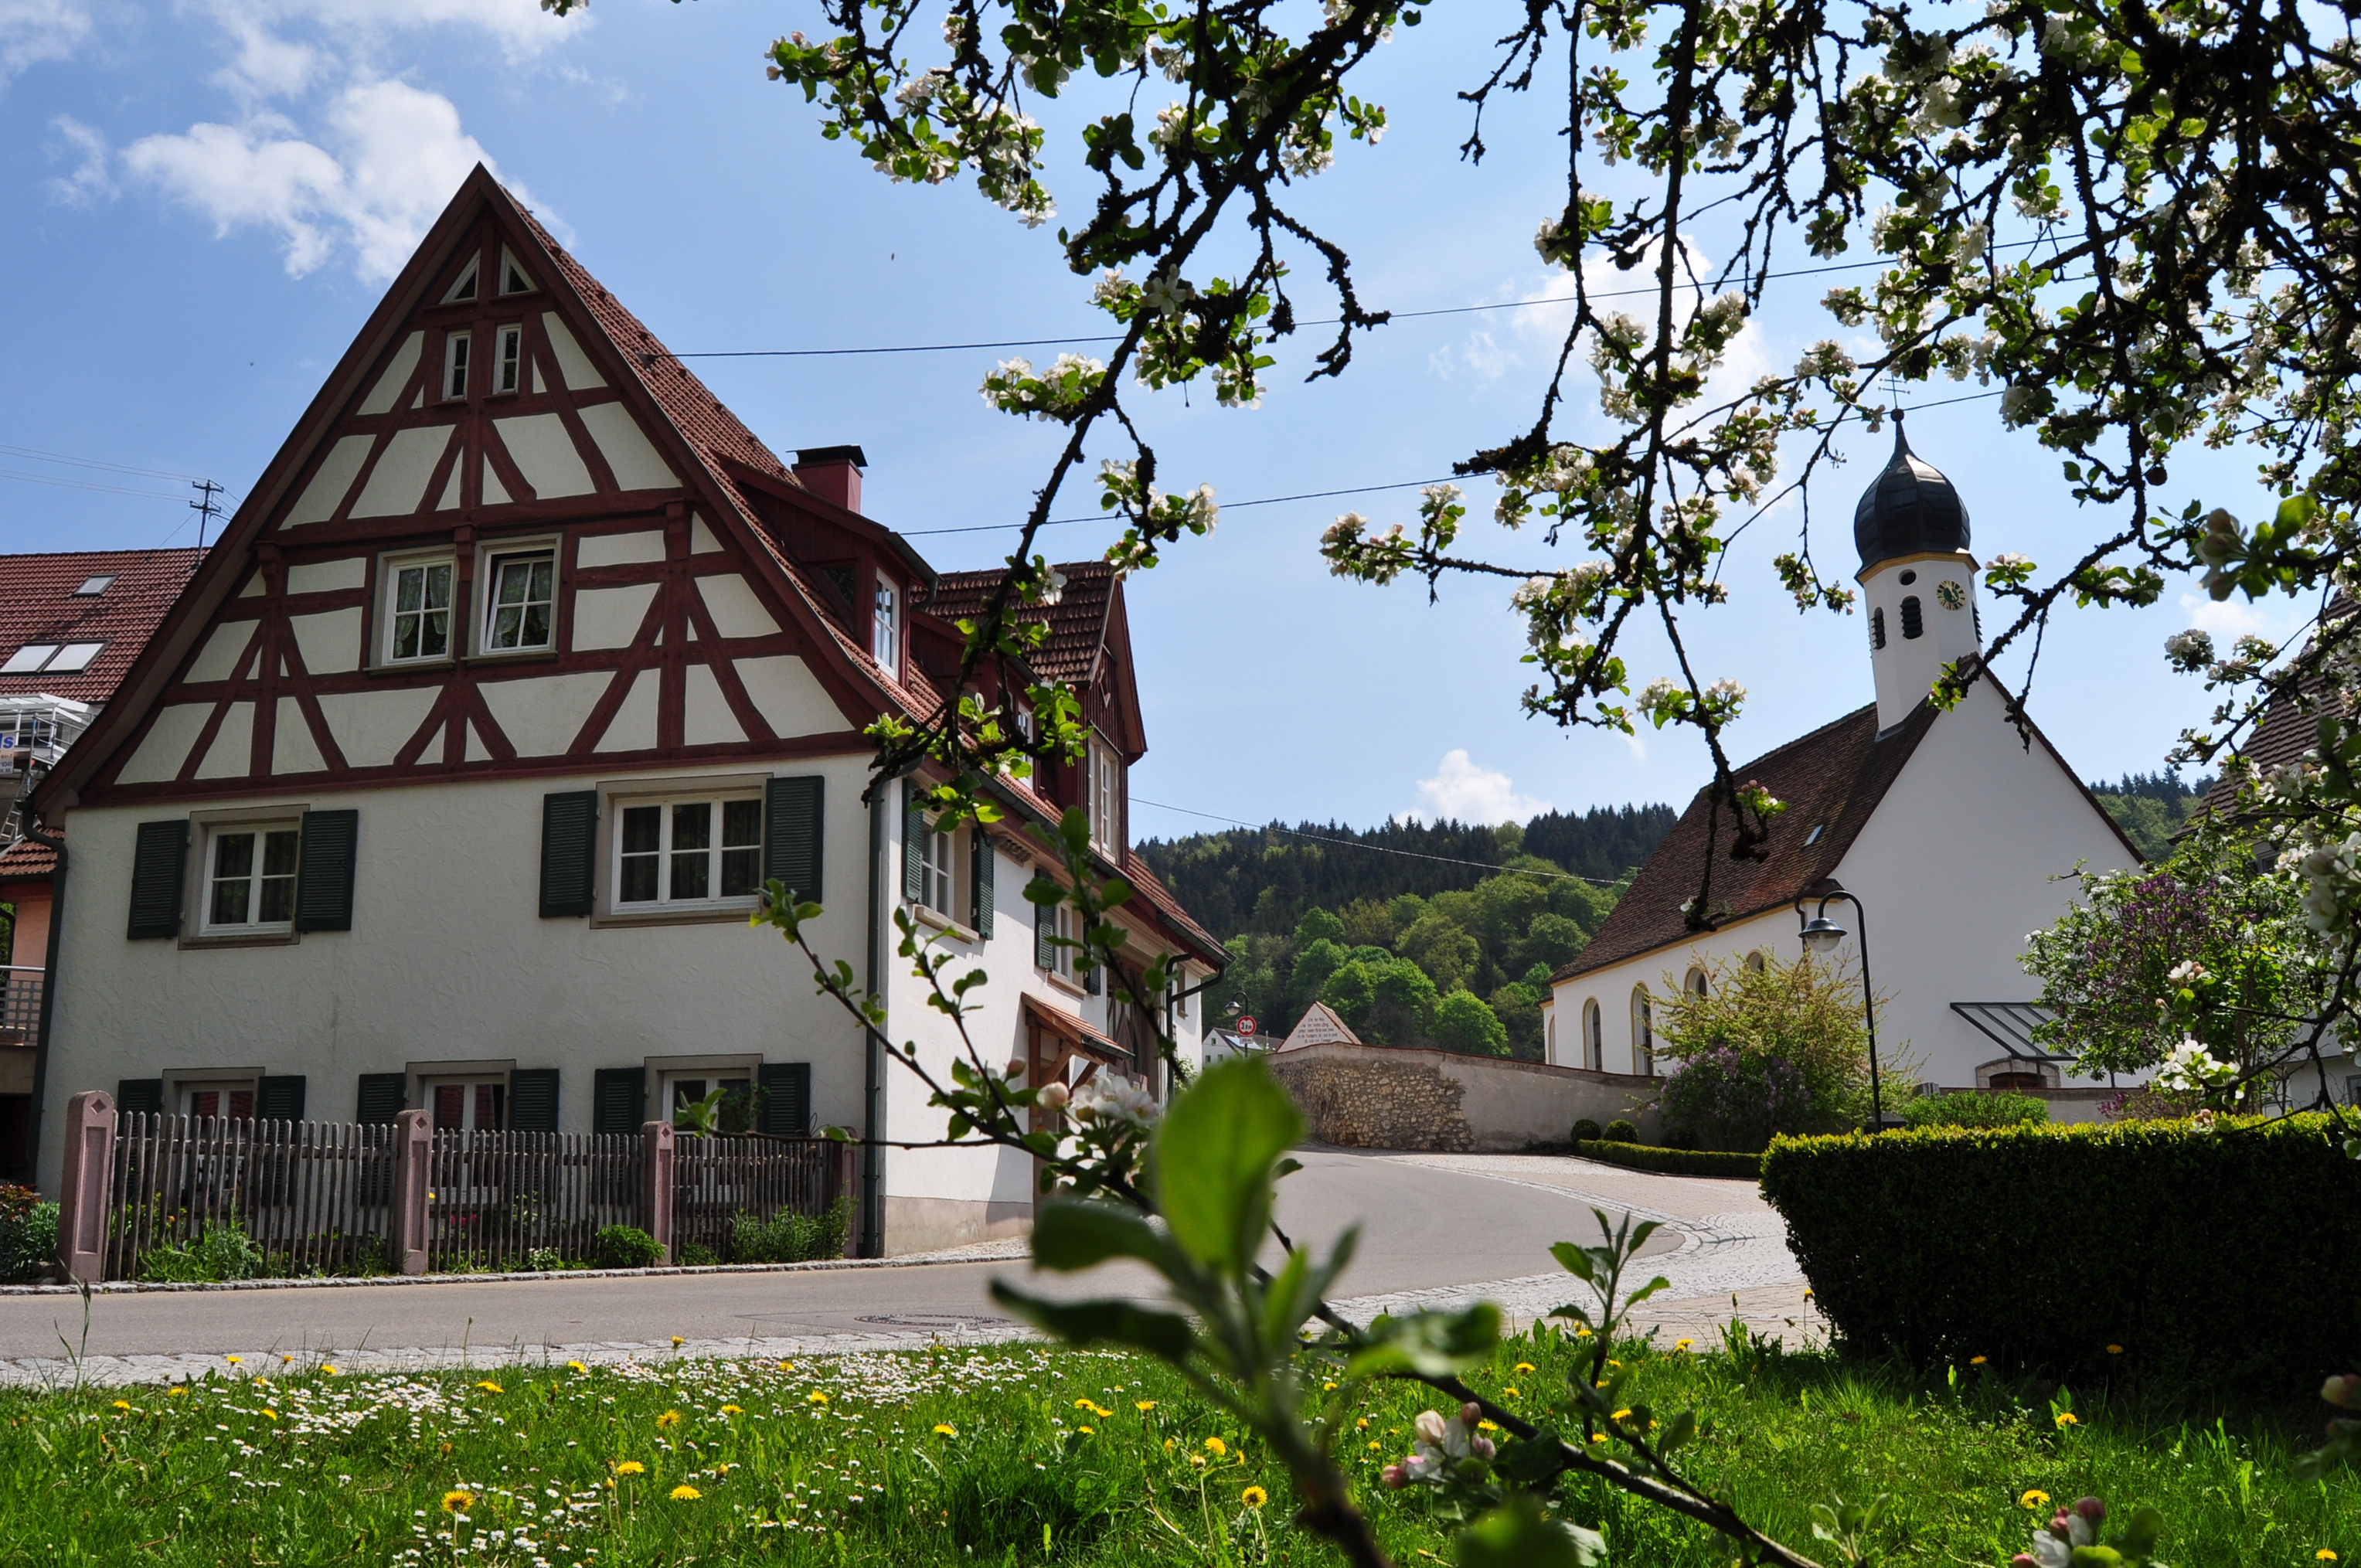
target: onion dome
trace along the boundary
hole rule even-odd
[[[1970,545],[1970,521],[1955,488],[1946,476],[1911,453],[1904,433],[1901,415],[1896,413],[1894,448],[1890,462],[1862,495],[1856,509],[1855,537],[1862,574],[1885,561],[1912,555],[1966,552]]]

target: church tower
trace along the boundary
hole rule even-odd
[[[1867,608],[1879,730],[1884,732],[1902,723],[1927,695],[1945,666],[1981,650],[1976,601],[1976,562],[1970,554],[1969,518],[1950,480],[1910,450],[1897,412],[1893,458],[1859,500],[1854,534],[1861,562],[1857,576]]]

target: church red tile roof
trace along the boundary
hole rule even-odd
[[[0,674],[0,703],[12,696],[48,694],[100,706],[106,701],[195,570],[204,552],[192,548],[0,555],[0,664],[28,644],[105,643],[88,667],[79,672]],[[75,591],[92,578],[114,577],[99,594],[79,597]]]

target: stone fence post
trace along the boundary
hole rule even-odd
[[[398,1113],[389,1154],[392,1164],[391,1202],[388,1240],[390,1266],[400,1275],[423,1275],[428,1269],[427,1232],[433,1131],[427,1111],[413,1109]]]
[[[642,1127],[642,1185],[640,1208],[646,1232],[663,1250],[663,1263],[674,1262],[673,1242],[675,1145],[675,1130],[670,1123],[649,1121]]]
[[[111,1203],[115,1120],[113,1098],[104,1091],[88,1091],[71,1097],[67,1111],[60,1188],[58,1260],[68,1282],[96,1283],[104,1277],[105,1234]]]

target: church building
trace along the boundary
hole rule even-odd
[[[910,1146],[941,1139],[945,1119],[773,930],[748,928],[766,878],[826,908],[807,934],[886,1000],[885,1036],[944,1078],[964,1044],[895,954],[898,912],[989,974],[971,1031],[983,1061],[1027,1060],[1037,1081],[1115,1072],[1160,1094],[1155,1032],[1194,1033],[1191,995],[1224,959],[1129,847],[1126,775],[1147,748],[1120,578],[1104,562],[1069,565],[1029,675],[1071,683],[1093,733],[1086,759],[999,790],[1004,821],[938,832],[899,784],[873,789],[867,726],[882,714],[928,718],[959,673],[961,620],[985,602],[998,573],[938,573],[902,535],[863,512],[860,447],[807,448],[784,464],[479,166],[435,223],[89,729],[34,790],[30,804],[65,844],[38,1168],[54,1183],[67,1097],[104,1089],[122,1110],[378,1124],[419,1107],[441,1128],[629,1133],[719,1089],[761,1090],[760,1131],[798,1136],[829,1124]],[[992,1148],[865,1148],[860,1245],[898,1253],[1012,1234],[1031,1218],[1033,1160]],[[1115,916],[1132,959],[1177,954],[1184,977],[1149,1017],[1073,970],[1070,927],[1023,897],[1040,863],[1027,831],[1083,808],[1098,868],[1137,890]]]
[[[1861,499],[1854,520],[1875,701],[1732,770],[1785,805],[1754,859],[1730,859],[1728,822],[1713,844],[1709,795],[1699,792],[1583,953],[1554,973],[1544,1025],[1548,1060],[1565,1066],[1654,1076],[1667,1069],[1656,1047],[1656,1012],[1677,990],[1708,987],[1716,964],[1746,963],[1755,954],[1797,957],[1801,927],[1822,913],[1845,933],[1830,955],[1857,977],[1864,959],[1883,1005],[1878,1025],[1886,1114],[1920,1086],[2055,1091],[2054,1117],[2090,1120],[2099,1088],[2032,1042],[2038,987],[2019,964],[2026,933],[2054,923],[2073,898],[2077,864],[2098,872],[2138,866],[2140,855],[2044,734],[2011,722],[2004,688],[1982,670],[1953,709],[1939,711],[1927,696],[1945,666],[1980,652],[1977,578],[1967,511],[1952,482],[1910,450],[1897,421],[1893,458]],[[1691,930],[1685,907],[1697,896],[1708,853],[1721,857],[1712,868],[1709,929]],[[1892,1069],[1906,1061],[1916,1069],[1897,1085]]]

